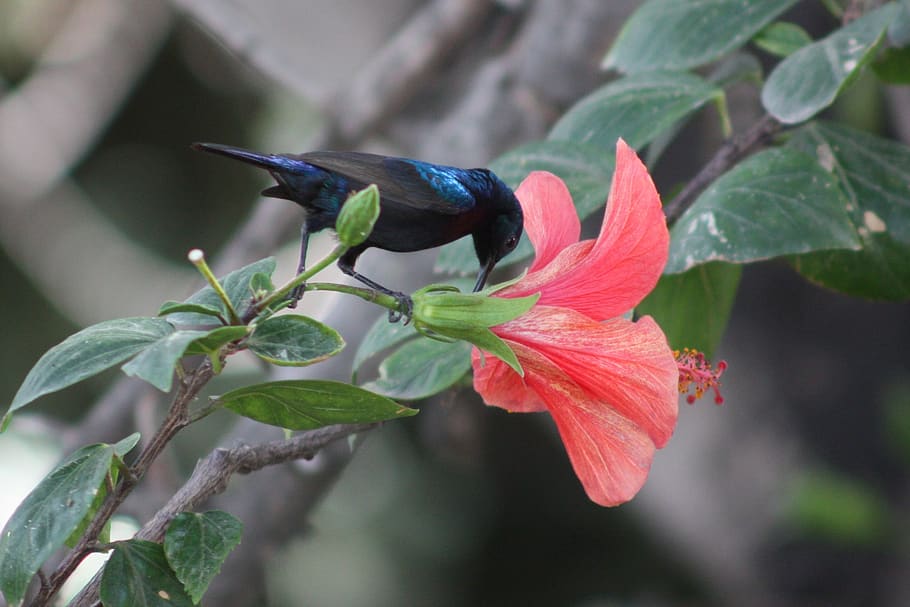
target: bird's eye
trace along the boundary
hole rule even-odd
[[[507,249],[510,250],[514,248],[517,244],[519,239],[515,236],[510,236],[507,240],[505,244]]]

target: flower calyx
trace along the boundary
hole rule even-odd
[[[528,312],[539,299],[539,294],[510,299],[493,297],[480,293],[462,293],[452,285],[433,284],[412,293],[414,326],[419,332],[428,337],[441,340],[461,340],[468,341],[482,350],[491,353],[505,362],[523,377],[523,372],[516,356],[508,345],[489,328],[510,321]]]

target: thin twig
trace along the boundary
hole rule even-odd
[[[163,541],[168,524],[179,513],[193,510],[211,497],[225,491],[233,475],[250,473],[266,467],[281,464],[300,459],[310,459],[331,442],[378,427],[378,423],[364,424],[334,425],[299,434],[286,440],[273,441],[253,446],[240,446],[229,449],[217,448],[204,459],[198,462],[192,475],[167,503],[143,527],[135,537],[157,542]],[[89,607],[97,604],[102,572],[98,572],[71,602],[69,607]]]
[[[664,206],[664,211],[669,224],[674,224],[695,201],[700,193],[738,161],[766,143],[768,139],[781,129],[782,125],[770,115],[765,115],[741,136],[731,138],[721,146],[714,156],[701,170],[682,190],[678,195]]]
[[[92,552],[104,527],[170,441],[188,422],[187,410],[189,404],[209,380],[214,376],[210,361],[206,359],[181,385],[163,422],[130,469],[130,474],[122,475],[120,482],[104,501],[95,517],[87,527],[77,544],[58,566],[30,603],[31,607],[43,607],[49,604],[65,582],[85,557]]]
[[[137,534],[138,538],[161,542],[170,519],[181,512],[193,510],[209,498],[225,491],[233,474],[246,474],[271,466],[301,459],[311,459],[324,447],[330,443],[345,437],[370,430],[380,424],[361,424],[334,425],[303,433],[286,440],[273,441],[253,446],[240,446],[229,449],[217,448],[198,463],[191,477],[169,501]]]

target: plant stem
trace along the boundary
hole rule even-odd
[[[781,129],[782,125],[770,115],[766,115],[740,136],[731,138],[716,152],[714,156],[693,179],[689,181],[679,194],[664,206],[664,211],[669,225],[673,225],[695,201],[700,193],[722,174],[731,168],[734,164],[760,146]]]
[[[251,446],[241,445],[229,449],[217,448],[206,457],[198,462],[190,478],[134,537],[160,543],[171,520],[181,512],[194,510],[209,498],[224,492],[234,474],[247,474],[270,466],[300,459],[309,459],[330,443],[354,435],[360,435],[382,424],[375,423],[327,426],[296,435],[290,438]],[[93,607],[97,605],[101,574],[99,571],[70,603],[70,607]]]
[[[30,607],[46,607],[83,559],[92,552],[97,545],[100,534],[111,517],[135,487],[166,446],[180,430],[189,423],[187,413],[188,405],[205,385],[214,375],[210,361],[206,360],[190,374],[182,384],[163,422],[129,470],[130,474],[123,474],[118,484],[103,502],[98,512],[86,529],[76,546],[67,555],[41,588],[33,600],[29,603]]]
[[[399,302],[397,298],[368,288],[332,283],[307,283],[305,287],[305,291],[326,291],[343,293],[355,296],[372,303],[375,303],[390,310],[397,311],[399,306]]]
[[[225,307],[228,311],[230,324],[241,324],[240,319],[229,298],[222,286],[208,265],[204,257],[204,253],[199,249],[193,249],[188,253],[188,258],[200,272],[221,300]]]
[[[343,245],[339,245],[327,256],[300,274],[280,288],[275,291],[268,297],[257,304],[254,315],[285,299],[296,288],[307,280],[339,259],[349,248]]]

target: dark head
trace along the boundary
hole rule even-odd
[[[517,246],[523,231],[523,213],[519,202],[510,188],[489,170],[481,169],[486,175],[488,187],[487,194],[487,205],[492,211],[491,220],[481,229],[473,233],[475,250],[481,266],[474,289],[475,293],[483,288],[489,275],[497,263]]]

